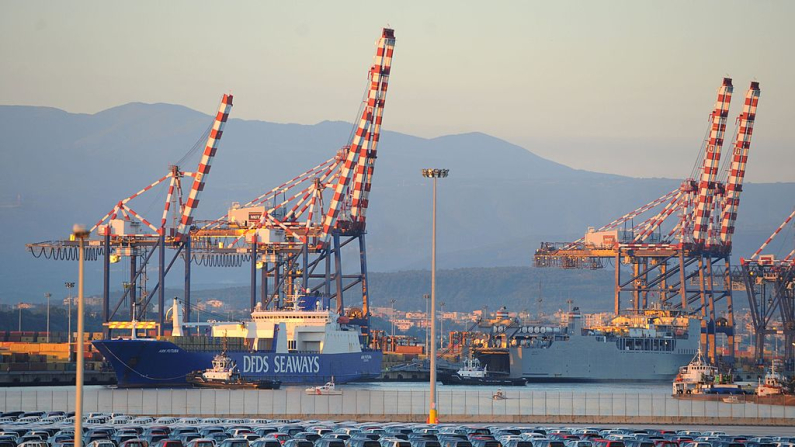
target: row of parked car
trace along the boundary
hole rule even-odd
[[[732,435],[722,432],[671,431],[647,429],[538,427],[534,426],[483,426],[452,424],[365,423],[347,422],[248,419],[194,418],[131,416],[121,414],[91,413],[84,418],[82,445],[89,447],[795,447],[795,437],[759,437],[751,435]],[[20,412],[0,413],[0,447],[74,447],[74,414],[62,412]]]

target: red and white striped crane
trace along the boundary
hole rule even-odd
[[[538,267],[559,266],[565,268],[604,268],[604,260],[613,260],[615,267],[615,313],[621,313],[621,293],[630,293],[633,311],[647,309],[651,300],[657,299],[660,307],[676,307],[701,313],[706,325],[710,356],[714,357],[714,333],[722,330],[732,341],[733,321],[731,298],[730,273],[731,237],[734,231],[760,91],[758,82],[752,82],[747,92],[742,112],[738,118],[731,163],[727,165],[724,178],[718,178],[729,107],[733,90],[731,78],[724,78],[717,92],[717,99],[710,115],[709,137],[704,142],[696,168],[680,187],[596,230],[589,230],[585,237],[571,243],[544,243],[534,256],[534,264]],[[728,308],[726,320],[717,318],[714,302],[725,298]],[[633,271],[629,278],[623,280],[621,264],[630,264]],[[654,213],[635,225],[634,220],[649,213]],[[682,298],[679,303],[668,302],[675,296]]]
[[[747,92],[743,106],[743,110],[738,119],[737,133],[735,137],[734,148],[725,186],[725,203],[720,228],[720,242],[727,245],[731,245],[742,189],[747,161],[750,148],[759,97],[761,93],[758,82],[752,82]]]
[[[733,90],[732,81],[728,78],[724,78],[723,83],[718,91],[718,96],[711,117],[711,126],[709,138],[704,152],[704,156],[698,190],[694,220],[693,241],[698,244],[705,244],[707,235],[715,190],[715,183],[717,179],[722,147],[724,138],[729,107]]]
[[[393,59],[395,37],[393,29],[384,28],[377,42],[374,59],[368,71],[366,91],[350,141],[329,159],[243,204],[234,204],[224,216],[203,225],[192,234],[194,258],[202,265],[238,265],[248,261],[252,262],[251,307],[256,305],[256,266],[261,269],[261,304],[282,307],[302,293],[319,293],[326,297],[337,299],[337,311],[343,313],[342,292],[357,284],[362,286],[362,314],[366,319],[368,312],[365,234],[367,210]],[[354,274],[343,274],[340,250],[355,239],[359,241],[360,271]],[[325,273],[316,272],[324,266]]]
[[[177,240],[181,239],[189,230],[194,218],[193,214],[198,206],[199,202],[199,197],[205,186],[206,178],[209,174],[212,162],[216,154],[232,105],[232,95],[224,94],[212,128],[208,137],[206,146],[196,172],[193,176],[194,180],[193,184],[183,210],[179,226],[177,230]]]

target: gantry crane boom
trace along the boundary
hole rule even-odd
[[[711,114],[711,125],[709,137],[705,148],[702,166],[702,171],[698,185],[698,196],[694,219],[693,239],[696,244],[706,244],[708,229],[719,166],[727,119],[733,88],[731,79],[725,77],[718,91],[718,95],[713,112]]]
[[[370,84],[366,102],[363,108],[357,128],[346,154],[345,160],[326,214],[323,223],[323,234],[329,236],[332,228],[335,224],[343,202],[348,196],[352,196],[351,209],[357,209],[356,213],[360,213],[360,208],[366,208],[365,187],[369,188],[369,176],[372,172],[378,138],[373,136],[373,131],[380,132],[380,125],[376,126],[376,118],[382,116],[382,112],[388,81],[395,39],[393,30],[385,28],[378,43],[376,53],[376,62],[370,70]],[[356,177],[351,191],[351,177],[355,170]]]
[[[725,206],[721,222],[720,239],[723,244],[731,245],[740,199],[751,140],[759,97],[761,93],[758,82],[752,82],[746,94],[742,112],[738,118],[738,127],[734,143],[733,156],[729,170],[725,190]]]
[[[380,137],[380,131],[391,68],[391,64],[395,41],[393,31],[387,29],[382,32],[381,40],[378,46],[375,61],[370,71],[370,80],[371,84],[366,106],[371,110],[371,128],[368,145],[368,150],[360,153],[352,195],[351,210],[351,217],[352,221],[364,224],[375,161],[377,157],[377,148]]]
[[[224,94],[215,119],[212,129],[209,134],[205,148],[195,174],[194,175],[194,181],[184,206],[176,236],[178,240],[182,239],[189,231],[194,219],[194,213],[199,203],[200,195],[204,188],[207,175],[209,174],[212,162],[216,154],[232,105],[233,96],[230,94]]]

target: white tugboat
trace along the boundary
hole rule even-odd
[[[511,378],[506,375],[497,375],[488,372],[488,365],[483,366],[477,358],[469,357],[464,362],[462,366],[456,373],[449,376],[441,378],[442,383],[446,385],[486,385],[509,386],[524,386],[527,381],[523,378]]]
[[[306,389],[306,394],[311,395],[342,395],[342,390],[336,388],[333,377],[332,376],[332,380],[323,385],[311,387]]]
[[[746,394],[740,385],[732,383],[730,379],[731,375],[722,376],[717,367],[709,364],[699,348],[696,354],[688,365],[680,367],[679,372],[672,385],[672,389],[673,395],[678,396],[696,394],[727,394],[731,395],[740,394]]]
[[[777,361],[773,360],[770,368],[765,375],[764,382],[760,381],[756,389],[756,395],[762,397],[780,395],[784,394],[783,379],[777,368],[779,366]]]
[[[198,387],[222,388],[241,389],[245,388],[262,389],[279,389],[281,382],[276,380],[261,380],[250,381],[246,380],[241,376],[236,364],[231,358],[226,355],[226,350],[215,356],[212,361],[212,367],[204,371],[196,371],[187,375],[187,381]]]

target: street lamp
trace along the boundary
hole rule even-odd
[[[47,316],[46,320],[47,326],[47,335],[46,339],[48,344],[50,341],[50,301],[51,293],[48,292],[44,294],[47,301]]]
[[[431,341],[430,388],[430,408],[428,424],[437,424],[438,420],[436,404],[436,345],[435,341],[436,331],[436,320],[435,316],[436,302],[436,233],[437,223],[436,219],[437,201],[437,179],[448,177],[449,169],[421,169],[422,177],[433,179],[432,233],[432,257],[431,262],[432,266],[431,305]]]
[[[74,447],[82,447],[83,390],[84,374],[84,359],[83,355],[84,345],[84,269],[85,254],[84,252],[85,240],[90,233],[83,225],[74,224],[72,238],[78,240],[79,254],[78,289],[78,328],[76,370],[75,424],[75,428]]]
[[[71,318],[71,308],[73,299],[72,298],[72,290],[75,286],[75,282],[65,282],[64,284],[68,291],[67,303],[68,309],[68,339],[70,362],[71,360],[71,351],[72,353],[71,346],[72,341]]]

